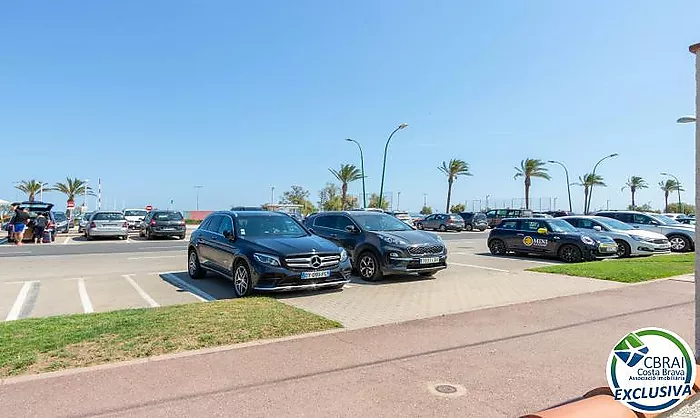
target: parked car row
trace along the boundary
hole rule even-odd
[[[195,279],[203,278],[207,272],[217,273],[233,281],[236,296],[247,296],[254,290],[267,291],[279,291],[310,288],[342,288],[349,280],[354,269],[363,280],[376,281],[387,275],[401,273],[416,273],[427,277],[446,267],[447,249],[439,236],[418,230],[394,216],[379,211],[358,211],[324,212],[311,215],[301,222],[284,213],[261,211],[222,211],[210,214],[191,235],[188,248],[188,274]]]
[[[91,240],[97,237],[114,237],[126,240],[131,229],[138,229],[141,237],[152,239],[159,237],[176,237],[184,240],[186,233],[186,226],[184,218],[180,212],[167,210],[156,210],[145,213],[145,217],[135,225],[136,220],[129,220],[126,216],[135,217],[141,215],[127,211],[122,212],[118,211],[97,211],[84,214],[79,223],[79,233],[83,233],[87,240]]]

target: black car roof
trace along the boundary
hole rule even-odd
[[[211,214],[227,214],[236,217],[243,215],[252,217],[255,216],[267,216],[271,215],[276,216],[290,216],[290,215],[282,212],[262,210],[258,211],[234,211],[228,210],[230,211],[216,211]]]

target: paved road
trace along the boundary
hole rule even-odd
[[[6,380],[0,389],[3,416],[60,417],[75,416],[144,417],[152,418],[178,416],[196,417],[231,416],[262,417],[357,417],[512,417],[535,412],[580,396],[594,387],[606,385],[604,367],[612,346],[633,329],[652,325],[672,329],[690,342],[693,338],[693,283],[668,280],[573,296],[409,322],[265,344],[96,369],[68,375],[29,380]],[[450,384],[458,390],[452,395],[441,395],[433,389],[439,384]]]
[[[72,234],[68,235],[60,234],[52,244],[36,244],[26,243],[22,246],[18,246],[8,243],[0,246],[0,257],[26,257],[60,255],[91,254],[110,254],[140,252],[155,252],[186,249],[189,234],[184,241],[173,238],[164,238],[150,241],[135,234],[130,235],[129,240],[109,239],[101,239],[93,241],[88,241],[82,236]]]
[[[478,309],[611,288],[620,284],[589,279],[527,273],[523,269],[552,262],[548,260],[494,257],[487,253],[483,239],[449,241],[449,268],[430,279],[413,276],[392,276],[381,282],[369,283],[356,278],[341,291],[306,291],[274,295],[282,301],[339,321],[349,328],[358,328]],[[231,282],[213,274],[202,280],[191,280],[186,274],[186,253],[184,247],[163,250],[115,253],[25,257],[18,256],[2,259],[3,273],[0,277],[0,320],[13,320],[22,318],[86,312],[97,312],[128,308],[146,307],[234,298]],[[87,243],[94,247],[119,245],[128,247],[131,243]],[[155,241],[153,245],[183,245],[180,241]]]

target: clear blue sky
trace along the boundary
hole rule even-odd
[[[0,132],[4,155],[0,178],[0,198],[15,199],[12,181],[35,178],[53,183],[69,176],[103,180],[103,206],[166,206],[171,197],[179,210],[195,208],[195,185],[202,184],[200,208],[213,209],[267,202],[274,184],[277,197],[294,183],[307,187],[316,202],[318,189],[333,179],[327,168],[360,161],[356,147],[342,139],[352,137],[364,144],[368,192],[378,192],[384,140],[401,121],[411,126],[394,137],[390,150],[385,191],[401,191],[401,208],[418,211],[427,192],[429,205],[444,210],[447,179],[435,168],[444,160],[458,157],[470,163],[474,176],[456,180],[452,201],[523,198],[522,180],[513,180],[514,168],[525,157],[564,160],[573,178],[591,170],[598,158],[615,151],[621,155],[600,165],[599,171],[609,185],[595,190],[593,207],[628,205],[629,193],[619,191],[628,175],[643,175],[652,187],[639,193],[637,202],[661,206],[660,171],[671,171],[686,185],[685,200],[692,201],[694,164],[692,125],[676,125],[675,118],[694,111],[694,63],[687,46],[700,41],[698,0],[664,2],[650,1],[501,1],[497,2],[368,0],[350,1],[221,1],[66,1],[6,2],[0,14]],[[532,191],[537,209],[539,197],[558,197],[557,206],[565,207],[566,189],[562,168],[553,166],[551,181],[534,180]],[[572,187],[575,208],[581,209],[583,194],[581,187]],[[64,196],[53,192],[44,197],[64,207]],[[350,185],[350,193],[360,194],[361,182]],[[50,157],[35,157],[45,151]]]

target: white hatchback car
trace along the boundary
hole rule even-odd
[[[599,216],[568,216],[560,218],[566,221],[576,228],[582,229],[595,230],[600,235],[607,236],[615,240],[618,245],[617,255],[622,258],[627,257],[645,255],[671,253],[671,245],[667,237],[659,233],[638,229],[615,219]]]

